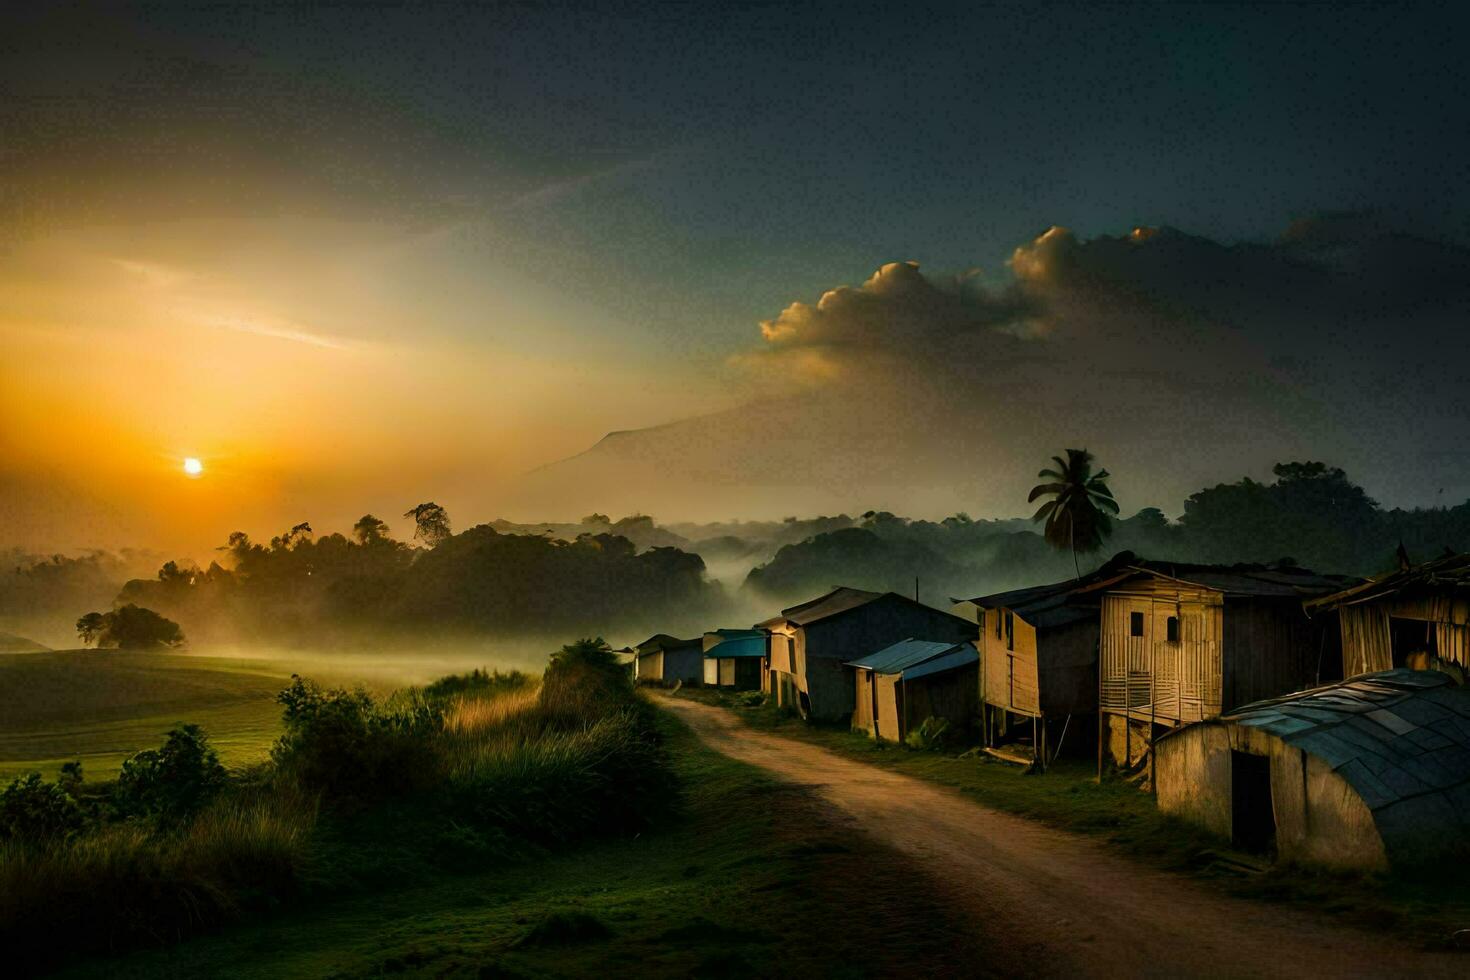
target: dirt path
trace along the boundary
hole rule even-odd
[[[968,902],[992,955],[979,972],[1009,976],[1114,976],[1347,977],[1470,976],[1470,954],[1424,951],[1383,937],[1339,927],[1306,913],[1217,894],[1182,878],[1136,865],[1090,840],[982,806],[948,789],[848,759],[807,743],[753,730],[726,709],[664,697],[659,702],[691,726],[705,742],[726,755],[762,767],[783,779],[806,785],[856,827],[911,856]],[[881,920],[862,924],[882,936]]]

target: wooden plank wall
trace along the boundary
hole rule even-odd
[[[1144,718],[1153,717],[1160,723],[1175,724],[1200,720],[1220,714],[1222,690],[1222,595],[1160,579],[1133,584],[1127,592],[1105,594],[1102,603],[1099,672],[1101,708]],[[1169,617],[1178,617],[1179,641],[1170,643],[1166,635]],[[1131,619],[1134,612],[1143,616],[1143,636],[1132,636]]]

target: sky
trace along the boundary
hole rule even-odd
[[[1177,513],[1189,488],[1268,471],[1275,452],[1331,455],[1387,504],[1456,503],[1470,494],[1463,442],[1470,104],[1455,6],[1382,4],[821,6],[334,4],[23,6],[0,15],[0,545],[206,548],[238,527],[265,538],[302,520],[340,530],[366,510],[392,519],[420,499],[443,502],[461,522],[566,518],[617,504],[672,518],[756,517],[871,501],[897,510],[1017,515],[1028,476],[1066,439],[1104,448],[1128,500]],[[529,488],[523,475],[592,447],[608,432],[672,425],[677,437],[596,471]],[[694,439],[708,458],[686,488],[625,500],[647,458],[678,468]],[[748,449],[781,443],[767,466]]]

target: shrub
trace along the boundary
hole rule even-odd
[[[39,843],[71,837],[84,829],[88,822],[87,813],[62,783],[44,783],[39,773],[30,773],[11,782],[0,794],[0,841],[13,841],[21,843]]]
[[[517,671],[502,672],[498,670],[487,672],[477,668],[468,673],[446,676],[436,680],[424,688],[423,693],[426,698],[434,700],[473,696],[493,696],[508,692],[523,690],[534,684],[533,676]]]
[[[168,732],[165,743],[158,749],[141,751],[124,762],[112,799],[121,813],[151,817],[166,825],[175,825],[196,814],[219,793],[226,780],[226,772],[201,728],[193,724],[183,724]]]
[[[540,707],[550,721],[561,725],[582,725],[594,723],[608,714],[634,702],[631,677],[602,638],[579,640],[553,653],[544,675],[540,693]]]
[[[340,799],[366,800],[399,794],[430,784],[440,771],[437,734],[443,730],[443,707],[413,693],[398,695],[381,706],[363,690],[324,689],[293,674],[292,684],[276,698],[284,706],[283,720],[286,730],[272,749],[272,758],[282,774],[307,788]]]

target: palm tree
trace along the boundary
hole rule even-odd
[[[1056,467],[1042,469],[1037,476],[1047,481],[1031,489],[1028,502],[1050,496],[1033,517],[1033,521],[1046,521],[1044,536],[1047,542],[1058,549],[1071,548],[1076,574],[1080,578],[1078,554],[1096,552],[1112,529],[1111,516],[1119,513],[1119,506],[1105,482],[1110,477],[1106,470],[1093,471],[1093,455],[1085,450],[1067,449],[1065,462],[1059,455],[1052,457]]]

